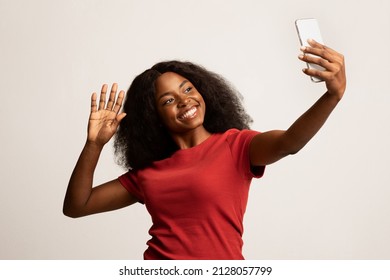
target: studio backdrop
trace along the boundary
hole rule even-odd
[[[0,259],[142,259],[151,222],[145,207],[139,203],[117,211],[76,219],[65,217],[62,213],[62,204],[69,178],[85,141],[91,93],[100,90],[101,84],[117,82],[120,89],[127,90],[135,76],[159,61],[177,59],[198,63],[228,79],[242,94],[245,107],[254,120],[252,128],[259,131],[287,128],[326,91],[324,83],[314,83],[300,71],[305,65],[297,58],[300,52],[294,21],[299,18],[313,17],[318,20],[325,44],[345,55],[348,84],[345,96],[318,134],[302,151],[267,167],[264,177],[253,181],[245,217],[244,256],[248,259],[390,259],[390,174],[389,170],[390,116],[389,66],[390,62],[390,2],[386,0],[358,1],[318,0],[272,1],[246,0],[235,1],[217,0],[158,1],[124,0],[44,1],[0,0],[1,122]],[[111,141],[104,149],[95,174],[95,185],[115,178],[127,171],[116,165]]]

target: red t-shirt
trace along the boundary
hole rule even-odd
[[[153,237],[147,242],[148,248],[144,254],[144,259],[243,259],[242,251],[243,217],[246,209],[249,187],[253,177],[262,177],[265,167],[251,168],[249,156],[249,145],[251,140],[258,132],[246,130],[231,129],[222,134],[214,134],[200,144],[192,148],[179,150],[167,159],[155,162],[147,168],[131,171],[119,177],[120,183],[146,207],[151,216],[153,224],[148,233]]]

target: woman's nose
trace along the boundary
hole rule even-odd
[[[190,98],[187,96],[181,96],[178,104],[179,107],[183,107],[187,106],[190,102]]]

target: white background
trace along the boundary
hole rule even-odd
[[[296,18],[313,17],[318,19],[325,43],[346,56],[348,86],[345,96],[324,127],[300,153],[267,167],[264,178],[253,181],[245,221],[244,254],[247,259],[390,259],[390,199],[389,147],[390,93],[388,89],[390,57],[390,2],[386,0],[357,0],[233,1],[185,0],[146,1],[134,0],[86,1],[0,0],[0,75],[1,95],[0,124],[1,130],[0,259],[142,259],[151,219],[142,205],[136,205],[117,211],[73,220],[62,215],[62,203],[68,180],[85,140],[90,94],[100,90],[101,84],[117,82],[126,91],[135,76],[158,61],[170,59],[191,60],[223,75],[235,85],[243,95],[246,108],[255,121],[252,128],[258,130],[285,129],[325,91],[324,84],[314,84],[301,71],[305,64],[298,60],[299,44],[294,24]],[[115,165],[111,144],[102,153],[95,177],[96,184],[115,178],[126,171]]]

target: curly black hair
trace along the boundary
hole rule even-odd
[[[127,115],[121,122],[115,137],[114,146],[118,164],[128,169],[142,169],[155,161],[165,159],[174,153],[178,148],[159,118],[156,107],[155,94],[155,81],[162,74],[168,72],[174,72],[188,79],[195,87],[202,96],[206,105],[206,111],[203,126],[211,133],[220,133],[232,128],[243,129],[248,129],[252,121],[251,117],[246,113],[242,104],[242,96],[223,77],[200,66],[190,62],[172,61],[156,63],[152,68],[145,71],[135,78],[127,92],[123,108]]]

